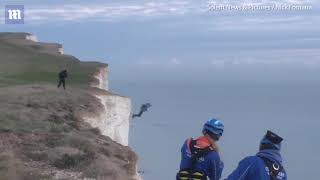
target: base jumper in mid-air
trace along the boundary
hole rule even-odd
[[[141,117],[144,112],[148,111],[148,108],[152,107],[151,106],[151,104],[149,103],[144,103],[146,104],[142,104],[140,108],[140,112],[138,114],[134,114],[133,113],[132,118],[138,117]]]
[[[63,71],[59,72],[58,77],[59,75],[59,82],[57,87],[58,87],[59,89],[62,84],[65,91],[66,88],[65,87],[65,80],[68,76],[68,74],[67,70],[61,70]]]

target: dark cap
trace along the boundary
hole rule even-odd
[[[267,149],[273,149],[280,150],[281,148],[281,143],[283,140],[283,138],[278,135],[274,133],[269,130],[268,130],[266,134],[263,138],[260,143],[260,150]]]
[[[265,136],[265,137],[271,141],[272,143],[277,144],[281,143],[283,140],[283,138],[269,130],[268,130]]]

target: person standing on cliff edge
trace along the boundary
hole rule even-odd
[[[62,70],[61,73],[60,71],[58,75],[59,79],[59,82],[57,87],[60,88],[61,85],[63,85],[64,91],[66,89],[65,84],[65,80],[68,76],[68,73],[66,69]]]

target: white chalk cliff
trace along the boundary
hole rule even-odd
[[[128,146],[129,140],[129,127],[130,123],[129,122],[131,118],[131,100],[127,97],[125,97],[114,94],[108,92],[109,88],[108,83],[108,70],[107,66],[103,67],[100,67],[97,71],[94,77],[97,80],[91,84],[92,87],[97,88],[104,91],[92,91],[93,95],[98,98],[103,106],[103,110],[98,114],[94,117],[90,117],[84,118],[90,125],[99,129],[103,135],[107,136],[119,143],[125,146]],[[141,176],[137,173],[134,179],[138,180],[142,180]]]
[[[26,34],[26,35],[25,39],[28,40],[35,42],[38,42],[38,40],[36,36],[30,34]]]
[[[33,49],[35,49],[39,52],[47,53],[49,54],[53,54],[64,55],[64,50],[61,44],[55,43],[49,43],[39,42],[36,36],[33,35],[28,33],[11,33],[7,32],[9,33],[2,33],[3,35],[0,39],[5,40],[10,40],[11,45],[12,44],[23,45],[28,48]]]
[[[94,76],[95,80],[90,86],[95,88],[90,93],[98,99],[99,99],[103,107],[101,111],[94,116],[84,118],[90,125],[99,129],[103,135],[107,136],[119,143],[125,146],[128,146],[129,126],[130,117],[131,113],[131,100],[127,97],[120,96],[112,93],[108,92],[108,73],[107,66],[103,67],[100,67],[97,71]]]
[[[94,77],[97,81],[98,82],[94,82],[90,85],[93,87],[96,87],[103,90],[107,90],[107,91],[109,90],[108,83],[108,70],[107,66],[103,67],[102,67],[98,69],[94,76]]]

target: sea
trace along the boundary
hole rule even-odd
[[[315,84],[241,84],[235,84],[193,83],[155,83],[114,81],[111,89],[132,99],[133,112],[138,112],[141,104],[148,102],[153,106],[142,117],[133,119],[130,126],[130,147],[139,155],[139,170],[144,180],[174,180],[179,167],[180,159],[180,150],[183,143],[187,138],[200,136],[203,124],[207,120],[213,117],[222,120],[225,126],[225,132],[219,143],[221,156],[225,166],[222,177],[224,178],[236,168],[240,160],[247,156],[256,154],[259,146],[259,142],[267,130],[271,130],[284,138],[281,151],[286,171],[290,180],[310,179],[314,180],[318,179],[318,166],[320,162],[320,142],[319,138],[320,128],[320,86]]]

